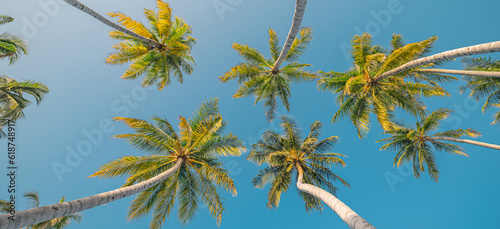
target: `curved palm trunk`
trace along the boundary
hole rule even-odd
[[[136,194],[162,182],[176,172],[181,166],[183,162],[183,159],[178,159],[175,165],[166,171],[150,179],[131,186],[121,188],[72,201],[29,209],[15,213],[15,221],[8,220],[9,214],[0,215],[0,228],[5,229],[16,229],[27,226],[72,214],[107,204],[113,201],[127,197]]]
[[[280,55],[274,65],[272,71],[274,72],[278,71],[279,68],[285,59],[291,47],[300,28],[301,24],[303,18],[307,3],[307,0],[296,0],[296,3],[294,15],[293,22],[284,46],[280,54]]]
[[[417,70],[417,72],[422,73],[435,73],[452,74],[457,75],[476,76],[485,77],[496,78],[500,78],[500,72],[490,71],[476,71],[462,70],[458,70],[438,69],[419,69],[421,70]]]
[[[374,229],[376,228],[369,223],[332,194],[318,187],[308,184],[303,184],[303,171],[299,164],[297,166],[299,173],[297,183],[297,187],[300,191],[305,192],[318,198],[326,204],[352,229]]]
[[[458,57],[473,55],[495,52],[500,52],[500,41],[488,43],[460,48],[440,53],[427,57],[420,58],[416,60],[407,63],[396,68],[386,72],[374,78],[374,81],[378,81],[387,77],[395,75],[405,71],[412,68],[428,64],[451,59]]]
[[[90,8],[76,0],[64,0],[65,2],[97,19],[98,20],[103,23],[119,31],[150,44],[156,47],[160,47],[163,45],[151,39],[142,36],[138,34],[126,29],[115,23],[109,20]]]
[[[459,143],[465,143],[480,146],[493,149],[500,150],[500,145],[491,144],[487,143],[480,142],[466,139],[459,139],[447,137],[433,137],[430,139],[438,140],[451,141]]]

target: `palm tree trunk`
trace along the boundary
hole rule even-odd
[[[424,65],[441,61],[448,60],[459,57],[473,55],[495,52],[500,52],[500,41],[495,41],[497,42],[492,42],[478,45],[465,47],[443,52],[427,57],[420,58],[416,60],[407,63],[384,73],[374,78],[374,81],[378,81],[383,79],[387,77],[395,75],[410,69],[416,67]]]
[[[421,70],[417,70],[417,72],[422,73],[435,73],[452,74],[457,75],[476,76],[485,77],[496,78],[500,78],[500,72],[492,71],[476,71],[462,70],[458,70],[438,69],[419,69]]]
[[[76,0],[64,0],[65,2],[86,13],[95,18],[101,22],[117,30],[133,37],[140,40],[150,44],[156,47],[160,47],[163,45],[153,40],[142,36],[138,34],[126,29],[115,23],[109,20],[90,8]]]
[[[51,205],[34,208],[18,212],[15,215],[15,221],[9,220],[8,218],[11,214],[5,214],[0,216],[0,228],[5,229],[16,229],[57,218],[65,216],[100,206],[104,205],[113,201],[127,197],[136,194],[162,182],[176,172],[181,166],[183,162],[183,159],[178,159],[175,165],[166,171],[150,179],[131,186],[121,188],[72,201]]]
[[[326,204],[352,229],[374,229],[376,228],[369,223],[332,194],[318,187],[308,184],[303,184],[303,170],[301,166],[297,164],[297,168],[299,173],[297,183],[297,188],[301,191],[309,194],[320,199]]]
[[[307,3],[307,0],[296,0],[295,10],[292,25],[287,38],[284,46],[280,54],[280,55],[274,65],[272,70],[273,72],[277,72],[281,64],[282,64],[286,57],[291,47],[300,28],[301,24],[303,18]]]
[[[437,140],[451,141],[459,143],[465,143],[480,146],[493,149],[500,150],[500,145],[491,144],[487,143],[480,142],[466,139],[461,139],[446,137],[433,137],[430,139]]]

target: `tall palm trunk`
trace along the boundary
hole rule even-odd
[[[496,78],[500,78],[500,72],[492,71],[476,71],[462,70],[458,70],[438,69],[419,69],[421,70],[417,70],[417,72],[422,73],[435,73],[452,74],[457,75],[476,76],[485,77]]]
[[[427,57],[420,58],[416,60],[407,63],[384,73],[374,78],[374,81],[378,81],[383,79],[387,77],[395,75],[410,69],[416,67],[424,65],[441,61],[448,60],[459,57],[473,55],[495,52],[500,52],[500,41],[488,43],[460,48],[440,53]]]
[[[500,150],[500,145],[498,145],[487,143],[480,142],[466,139],[461,139],[446,137],[433,137],[430,139],[438,140],[451,141],[459,143],[465,143],[480,146],[493,149]]]
[[[280,54],[280,55],[274,65],[272,70],[273,72],[277,72],[280,66],[283,62],[288,54],[289,51],[291,47],[300,28],[301,24],[303,18],[307,3],[307,0],[296,0],[295,10],[292,25],[287,38],[284,46]]]
[[[86,13],[95,18],[101,22],[117,30],[133,37],[140,40],[150,44],[156,47],[160,47],[163,45],[153,40],[142,36],[138,34],[126,29],[115,23],[109,20],[95,11],[83,4],[76,0],[64,0],[65,2]]]
[[[297,188],[301,191],[309,194],[320,199],[326,204],[352,229],[375,229],[375,227],[370,224],[364,219],[351,209],[345,204],[333,195],[326,191],[318,187],[308,184],[303,184],[303,170],[301,166],[297,164],[297,168],[299,173],[297,183]]]
[[[5,214],[0,216],[0,228],[5,229],[16,229],[30,225],[69,215],[75,213],[107,204],[113,201],[127,197],[148,189],[158,184],[166,179],[176,172],[181,166],[183,162],[183,159],[178,159],[175,165],[166,171],[150,179],[131,186],[121,188],[72,201],[63,203],[39,207],[17,212],[15,215],[15,221],[9,220],[8,218],[11,214]]]

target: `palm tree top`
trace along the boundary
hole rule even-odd
[[[134,20],[123,13],[119,12],[109,13],[108,15],[114,18],[118,18],[118,22],[127,29],[144,37],[150,38],[161,45],[157,46],[153,45],[117,30],[110,32],[110,37],[122,41],[112,47],[116,50],[106,58],[106,63],[114,65],[132,62],[129,67],[121,77],[124,79],[135,79],[140,76],[145,75],[141,86],[146,87],[156,84],[160,90],[171,83],[171,77],[176,78],[181,84],[183,81],[183,73],[191,74],[193,71],[194,59],[191,55],[191,50],[196,43],[196,39],[190,36],[193,32],[191,26],[187,25],[183,19],[176,17],[172,21],[171,9],[167,2],[157,0],[157,12],[145,8],[144,13],[149,23],[149,29],[143,23]]]
[[[252,150],[247,159],[259,165],[266,163],[267,167],[259,171],[259,174],[251,181],[256,188],[262,188],[267,184],[271,184],[268,196],[268,200],[267,207],[276,209],[279,205],[281,194],[287,191],[294,175],[296,181],[299,170],[303,170],[304,176],[303,180],[309,184],[324,188],[335,194],[337,189],[332,183],[334,181],[339,181],[344,185],[349,186],[347,182],[335,174],[330,169],[331,164],[336,165],[345,166],[345,162],[340,158],[346,155],[330,152],[331,149],[338,140],[338,136],[331,136],[322,140],[319,139],[322,123],[317,121],[310,126],[310,132],[306,137],[302,136],[300,128],[295,120],[285,116],[280,116],[281,124],[282,134],[277,133],[272,130],[267,130],[259,141],[253,145]],[[306,211],[321,210],[324,204],[317,198],[306,193],[299,191],[299,194],[305,203]]]
[[[289,100],[291,96],[290,84],[293,82],[298,83],[306,81],[310,81],[319,77],[315,74],[304,70],[305,67],[312,66],[308,64],[302,64],[297,62],[299,58],[304,52],[307,46],[312,40],[312,28],[304,28],[300,30],[300,36],[296,37],[288,53],[284,60],[288,63],[278,69],[274,69],[274,65],[280,55],[279,39],[277,33],[273,30],[269,28],[269,46],[271,58],[267,58],[255,48],[245,45],[234,43],[233,47],[244,60],[245,62],[239,64],[232,68],[222,76],[220,78],[222,83],[237,79],[239,86],[233,97],[240,98],[255,95],[255,105],[260,101],[264,101],[264,106],[266,109],[266,116],[269,121],[272,121],[276,115],[279,99],[288,111],[290,109]]]
[[[224,211],[223,200],[219,193],[217,186],[236,195],[237,193],[233,180],[228,174],[219,158],[221,156],[239,156],[245,149],[244,145],[234,134],[222,134],[225,124],[219,112],[217,99],[212,99],[203,103],[190,119],[180,117],[179,127],[180,131],[176,132],[168,120],[164,118],[153,117],[154,125],[144,120],[118,117],[114,119],[125,123],[137,133],[117,135],[114,137],[124,139],[137,148],[147,153],[147,156],[126,156],[110,162],[102,166],[90,177],[98,177],[107,178],[121,176],[128,176],[124,186],[129,186],[149,179],[173,167],[178,161],[182,161],[181,167],[171,176],[164,181],[142,192],[133,200],[129,210],[128,219],[139,219],[152,211],[151,228],[158,228],[163,224],[177,200],[179,206],[178,217],[182,223],[187,223],[193,218],[201,203],[206,205],[219,225]]]
[[[464,136],[473,137],[478,137],[482,135],[479,132],[470,128],[465,130],[461,129],[445,131],[436,133],[441,121],[449,117],[451,110],[447,109],[439,109],[423,117],[412,127],[408,127],[403,124],[395,124],[393,130],[385,132],[393,136],[382,139],[376,142],[387,142],[381,148],[381,150],[391,149],[397,152],[393,164],[399,168],[403,163],[408,162],[412,164],[415,177],[420,178],[420,172],[427,171],[433,180],[437,181],[439,177],[439,172],[435,160],[434,151],[443,151],[452,154],[468,156],[461,147],[453,144],[443,142],[438,139],[442,137],[456,139]]]
[[[23,111],[31,102],[23,96],[26,94],[30,95],[34,97],[37,103],[41,102],[45,94],[49,92],[47,86],[42,83],[31,81],[25,81],[19,82],[13,79],[6,76],[0,76],[0,127],[5,125],[9,120],[16,120],[19,118],[24,117],[24,113]]]
[[[5,59],[5,58],[9,59],[9,64],[13,64],[17,60],[23,55],[27,54],[28,50],[27,43],[21,38],[17,36],[11,34],[7,32],[2,32],[4,33],[0,33],[0,59]],[[15,19],[7,15],[0,15],[0,25],[4,25],[13,21]]]
[[[323,78],[318,81],[318,86],[321,91],[329,91],[338,95],[337,102],[341,105],[332,118],[332,122],[338,121],[342,118],[348,116],[357,129],[359,138],[363,138],[368,134],[371,124],[369,115],[373,112],[384,130],[391,130],[394,108],[400,108],[414,116],[421,116],[425,114],[425,106],[419,97],[440,96],[445,96],[449,95],[438,83],[448,82],[457,78],[437,73],[420,73],[416,69],[410,70],[395,76],[377,80],[378,75],[409,61],[420,57],[429,51],[437,38],[432,37],[420,42],[412,43],[405,45],[401,35],[392,35],[391,49],[386,49],[378,45],[372,45],[372,37],[368,34],[354,36],[351,43],[352,47],[353,68],[345,72],[322,72]],[[433,63],[422,67],[432,67]]]

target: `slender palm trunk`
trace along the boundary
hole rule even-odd
[[[307,0],[296,0],[295,10],[292,25],[287,38],[284,46],[280,54],[280,55],[274,65],[272,71],[274,72],[278,71],[279,68],[285,59],[291,47],[300,28],[301,24],[303,18],[307,3]]]
[[[438,69],[419,69],[421,70],[417,70],[417,72],[422,73],[435,73],[452,74],[457,75],[476,76],[485,77],[496,78],[500,78],[500,72],[492,71],[476,71],[462,70],[458,70]]]
[[[138,34],[126,29],[115,23],[109,20],[90,8],[76,0],[64,0],[65,2],[86,13],[95,18],[101,22],[115,29],[133,37],[140,40],[150,44],[156,47],[160,47],[163,45],[153,40],[142,36]]]
[[[500,52],[500,41],[488,43],[460,48],[440,53],[427,57],[420,58],[416,60],[407,63],[384,73],[374,78],[374,81],[378,81],[383,79],[387,77],[395,75],[410,69],[416,67],[424,65],[441,61],[448,60],[459,57],[473,55],[495,52]]]
[[[16,229],[57,218],[65,216],[100,206],[104,205],[113,201],[127,197],[136,194],[162,182],[176,172],[181,166],[183,162],[183,159],[178,159],[175,165],[166,171],[150,179],[131,186],[121,188],[72,201],[51,205],[34,208],[18,212],[15,215],[15,221],[9,220],[8,218],[11,214],[5,214],[0,216],[0,228],[5,229]]]
[[[466,139],[461,139],[446,137],[433,137],[430,139],[438,140],[451,141],[459,143],[465,143],[479,146],[493,149],[500,150],[500,145],[498,145],[487,143],[480,142]]]
[[[333,195],[326,191],[318,187],[308,184],[303,184],[303,170],[301,166],[297,164],[297,168],[299,173],[297,183],[297,187],[300,191],[305,192],[318,198],[326,204],[352,229],[375,229],[375,227],[370,224],[364,219],[351,209],[345,204]]]

